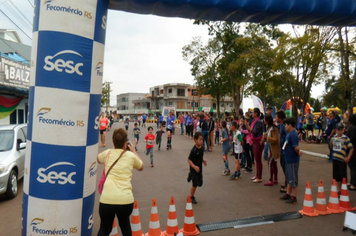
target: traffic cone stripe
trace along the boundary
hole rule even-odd
[[[114,235],[118,234],[118,231],[116,227],[114,227],[114,229],[113,227],[110,235]]]
[[[305,194],[307,194],[311,195],[312,193],[310,188],[306,188]]]
[[[157,207],[152,207],[151,212],[151,214],[157,214],[158,212],[158,211]]]
[[[132,216],[139,216],[139,212],[138,209],[133,209]]]
[[[185,223],[190,224],[194,224],[195,222],[195,221],[194,217],[188,217],[186,216],[184,220]]]
[[[141,229],[141,224],[140,223],[134,224],[131,223],[132,232],[133,231],[140,231]]]
[[[341,189],[343,190],[347,190],[347,185],[346,184],[342,184]]]
[[[319,204],[326,204],[326,200],[324,197],[323,199],[317,198],[317,199],[316,203]]]
[[[167,226],[169,226],[174,227],[178,225],[178,223],[177,219],[172,219],[174,220],[168,219],[167,222]]]
[[[150,221],[149,226],[150,229],[156,229],[160,228],[160,224],[159,221],[153,221],[155,222]]]
[[[313,207],[313,201],[305,200],[304,199],[304,204],[303,202],[304,206],[309,207]]]
[[[322,187],[318,187],[318,192],[322,193],[323,191],[324,193],[324,188]]]
[[[334,186],[332,186],[331,189],[332,192],[337,192],[337,188],[336,185]]]
[[[349,197],[347,196],[340,195],[340,201],[349,202]]]
[[[169,208],[169,212],[176,212],[176,210],[175,205],[170,205]]]
[[[192,203],[187,203],[186,206],[186,210],[193,210]]]
[[[339,202],[338,198],[330,197],[329,200],[329,205],[330,203],[333,204],[339,204]]]

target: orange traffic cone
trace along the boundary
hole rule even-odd
[[[196,226],[194,218],[193,210],[190,196],[188,196],[186,207],[186,212],[184,222],[184,228],[180,230],[182,231],[185,236],[197,235],[201,234],[200,233]]]
[[[112,230],[109,236],[119,236],[117,226],[116,219],[114,218]]]
[[[320,215],[315,211],[313,204],[313,199],[310,186],[310,182],[308,180],[307,183],[305,192],[305,196],[303,205],[303,209],[298,212],[302,214],[304,215],[311,216],[316,216]]]
[[[144,236],[143,232],[142,234],[140,219],[139,213],[137,200],[135,200],[134,203],[134,208],[131,216],[131,220],[132,236]]]
[[[341,209],[339,205],[338,193],[337,188],[336,181],[334,178],[333,180],[330,194],[329,203],[327,209],[332,213],[342,213],[345,211]]]
[[[345,211],[351,211],[355,209],[356,209],[356,208],[352,208],[349,200],[349,196],[347,188],[347,183],[346,178],[343,178],[342,184],[340,197],[339,204],[340,208]]]
[[[174,236],[176,232],[177,235],[180,232],[178,226],[177,216],[176,213],[175,202],[173,197],[171,197],[171,199],[169,209],[169,213],[167,223],[167,227],[166,231],[163,232],[163,235],[168,236]]]
[[[316,212],[320,215],[327,215],[332,213],[327,209],[326,199],[323,184],[322,180],[319,181],[318,194],[316,202]]]
[[[160,228],[160,224],[159,219],[157,206],[156,199],[153,199],[152,204],[150,221],[149,225],[149,229],[148,233],[145,234],[145,236],[161,236],[163,235]]]

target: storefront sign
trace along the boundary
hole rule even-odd
[[[20,63],[8,59],[0,56],[0,85],[17,88],[28,89],[29,89],[30,71],[30,67]]]

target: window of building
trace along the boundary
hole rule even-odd
[[[169,106],[172,106],[173,104],[172,100],[171,102],[170,100],[168,103]]]
[[[172,89],[170,87],[168,90],[168,93],[172,93]]]
[[[215,103],[213,103],[213,109],[217,109],[217,104]]]
[[[192,107],[198,108],[199,106],[198,102],[192,102]]]
[[[185,96],[185,89],[182,89],[178,88],[177,91],[177,95],[180,96]]]
[[[149,109],[150,109],[150,103],[148,101],[146,104],[146,108]]]
[[[126,102],[126,98],[124,96],[122,99],[121,97],[121,102]]]
[[[197,96],[198,94],[196,89],[192,89],[192,96]]]
[[[187,105],[190,105],[192,103],[188,102],[187,101]]]
[[[230,107],[233,107],[233,104],[231,102]]]
[[[161,89],[159,93],[162,94],[165,92],[162,90]]]
[[[221,107],[224,107],[224,103],[221,103]]]

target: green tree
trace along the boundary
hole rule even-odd
[[[284,84],[292,101],[293,107],[293,116],[297,118],[297,103],[303,101],[309,101],[311,86],[328,77],[328,72],[327,68],[328,62],[327,50],[330,48],[332,40],[336,34],[336,29],[332,27],[325,27],[305,26],[303,35],[299,35],[296,29],[296,37],[291,37],[290,35],[286,35],[279,38],[277,47],[275,49],[276,57],[275,62],[273,67],[275,71],[275,76],[279,79],[279,83]],[[304,102],[303,111],[305,107],[306,103]]]
[[[101,107],[105,107],[109,105],[110,103],[110,93],[112,90],[110,88],[110,84],[112,83],[108,82],[104,82],[102,85],[102,90],[101,103]]]
[[[218,71],[217,61],[221,58],[220,46],[218,41],[214,39],[210,39],[207,45],[203,45],[200,38],[193,38],[193,41],[188,45],[184,46],[182,50],[183,58],[186,61],[191,65],[191,73],[194,77],[197,83],[197,89],[200,94],[209,94],[216,99],[217,103],[217,112],[219,118],[220,116],[220,104],[221,96],[228,91],[228,87],[226,82],[223,77],[221,77]]]

